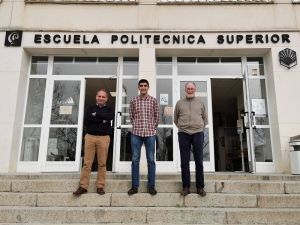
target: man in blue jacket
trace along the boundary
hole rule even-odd
[[[80,179],[80,186],[77,191],[73,192],[73,195],[79,195],[87,193],[87,190],[89,185],[91,169],[94,159],[96,153],[97,155],[98,165],[97,182],[96,180],[97,193],[100,195],[104,195],[105,193],[103,189],[105,185],[106,177],[106,164],[109,146],[110,142],[111,126],[111,122],[114,118],[115,113],[113,109],[106,105],[108,98],[107,92],[103,89],[102,89],[96,93],[96,104],[89,106],[88,107],[85,112],[84,119],[87,126],[85,138],[85,146],[84,163]]]

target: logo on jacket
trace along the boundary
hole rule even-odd
[[[16,46],[21,46],[22,38],[22,31],[6,31],[5,43],[4,46],[9,46],[7,47]]]

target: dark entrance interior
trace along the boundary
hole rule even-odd
[[[242,161],[244,161],[244,171],[247,171],[248,159],[247,144],[245,132],[241,138],[237,131],[237,119],[243,119],[244,102],[243,93],[243,83],[241,79],[211,79],[212,95],[213,124],[214,130],[214,142],[215,164],[215,172],[228,171],[234,172],[237,171],[243,171]],[[243,146],[241,148],[241,141]]]
[[[115,108],[115,103],[116,99],[115,95],[116,91],[116,85],[117,81],[116,79],[100,78],[87,78],[86,80],[85,101],[85,105],[84,107],[86,110],[87,106],[97,103],[95,97],[97,92],[101,89],[105,89],[108,93],[108,98],[107,105],[113,108]],[[114,121],[112,124],[112,131],[110,145],[108,150],[107,167],[107,171],[112,171],[113,155],[114,133]],[[94,162],[92,167],[92,171],[97,171],[98,169],[97,157],[95,156]],[[84,125],[83,134],[82,157],[84,156],[84,145],[85,127]]]

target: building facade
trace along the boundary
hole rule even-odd
[[[107,165],[109,172],[130,172],[131,164],[130,134],[132,126],[130,122],[128,108],[131,98],[138,94],[138,80],[144,78],[150,82],[150,94],[159,99],[161,119],[157,132],[156,149],[157,173],[180,172],[180,162],[176,127],[173,122],[173,108],[178,100],[185,97],[184,87],[187,82],[195,82],[197,89],[196,96],[204,100],[208,111],[209,123],[205,129],[204,164],[206,172],[232,171],[266,173],[291,173],[289,140],[291,136],[300,135],[299,100],[300,68],[297,64],[297,56],[300,52],[300,3],[294,0],[258,1],[204,1],[200,0],[174,1],[163,0],[105,1],[54,1],[27,0],[23,1],[1,0],[0,5],[0,59],[1,98],[0,135],[0,172],[79,172],[82,164],[85,128],[83,119],[84,109],[95,102],[96,91],[103,88],[109,92],[108,104],[116,109],[116,117],[111,123],[113,131]]]

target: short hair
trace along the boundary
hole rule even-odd
[[[139,87],[140,83],[147,83],[148,87],[149,85],[149,84],[148,80],[144,79],[140,79],[142,80],[139,80],[138,85]]]
[[[108,97],[108,92],[104,89],[100,89],[98,92],[97,90],[96,97],[100,91],[107,93],[106,94],[107,99]]]
[[[193,82],[187,82],[185,85],[185,89],[187,85],[187,84],[191,83],[192,85],[193,83],[196,89],[196,84]]]

